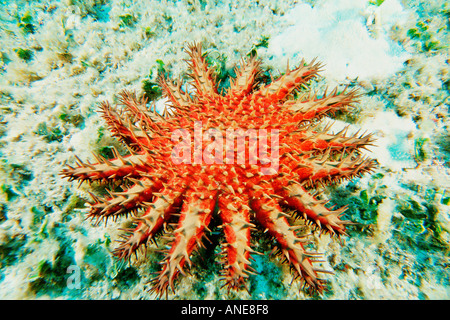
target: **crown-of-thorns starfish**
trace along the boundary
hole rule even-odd
[[[253,57],[243,61],[235,70],[236,75],[224,95],[219,94],[213,71],[202,54],[200,43],[187,46],[192,92],[183,91],[180,80],[177,84],[161,75],[160,84],[172,110],[161,115],[147,108],[147,101],[125,91],[121,93],[121,108],[113,107],[107,102],[101,103],[101,113],[113,135],[126,145],[130,154],[123,156],[114,149],[114,158],[108,160],[98,155],[94,164],[77,159],[77,166],[64,168],[62,175],[71,179],[122,187],[123,191],[107,190],[110,196],[100,197],[93,195],[88,216],[99,221],[131,215],[133,227],[124,231],[123,240],[114,252],[119,259],[127,259],[165,231],[172,234],[161,270],[152,283],[152,290],[161,295],[174,288],[174,281],[180,273],[185,274],[186,264],[192,266],[191,255],[201,247],[211,219],[219,219],[224,236],[223,255],[223,278],[228,289],[240,289],[251,272],[250,260],[253,250],[251,240],[255,228],[260,228],[276,239],[280,255],[284,255],[294,274],[313,290],[323,291],[324,283],[317,273],[328,272],[314,267],[318,254],[306,251],[303,244],[309,240],[299,234],[296,217],[312,222],[319,229],[338,236],[346,233],[345,225],[352,222],[340,219],[346,208],[330,209],[310,191],[328,184],[355,177],[372,170],[377,163],[361,155],[360,149],[370,145],[373,140],[370,135],[346,135],[347,129],[333,135],[319,129],[318,120],[337,111],[347,111],[357,98],[355,90],[333,91],[320,97],[301,93],[307,81],[317,76],[320,67],[318,63],[302,61],[297,68],[290,70],[269,84],[258,86],[257,81],[260,74],[260,61]],[[279,142],[270,151],[278,156],[276,169],[263,173],[270,148],[262,149],[260,143],[258,156],[245,158],[245,149],[250,154],[256,147],[248,133],[252,128],[258,132],[278,132],[276,137],[270,136],[271,142]],[[234,129],[236,141],[242,138],[243,145],[231,143],[228,135],[226,143],[218,144],[220,136],[197,135],[199,128],[204,132],[211,128],[225,135],[225,130]],[[184,161],[174,161],[174,151],[184,138]],[[239,161],[218,161],[221,154],[221,147],[227,156],[234,154]],[[203,161],[192,161],[188,148]],[[198,143],[202,138],[212,143]],[[174,132],[183,132],[174,139]]]

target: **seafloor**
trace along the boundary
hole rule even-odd
[[[202,41],[217,69],[225,75],[244,55],[257,54],[263,61],[263,67],[275,75],[285,71],[287,59],[292,67],[304,57],[309,61],[316,56],[325,63],[323,78],[311,85],[320,92],[326,84],[356,87],[364,94],[359,105],[351,114],[339,115],[333,131],[346,122],[354,128],[374,132],[378,140],[370,155],[381,164],[374,174],[326,189],[325,194],[336,206],[349,205],[346,217],[361,224],[349,227],[348,236],[340,239],[314,235],[317,251],[324,252],[328,266],[335,274],[328,276],[328,290],[321,296],[307,294],[292,277],[287,267],[266,255],[256,256],[252,265],[258,273],[249,278],[248,292],[227,293],[219,281],[220,263],[214,259],[216,247],[210,246],[195,261],[190,276],[183,278],[170,298],[211,299],[450,299],[449,263],[450,217],[449,50],[450,2],[442,0],[326,0],[322,1],[232,0],[139,1],[117,0],[0,1],[0,299],[60,298],[65,299],[152,299],[147,283],[158,269],[161,256],[154,251],[134,265],[116,262],[111,255],[121,222],[96,227],[84,219],[86,212],[83,199],[88,199],[87,188],[61,179],[58,174],[65,164],[74,162],[74,153],[84,160],[92,158],[92,152],[109,155],[111,145],[120,146],[110,135],[96,110],[100,101],[113,99],[124,88],[159,96],[154,84],[158,71],[164,70],[174,77],[182,76],[186,70],[184,47],[187,42]],[[253,242],[258,251],[269,253],[271,242],[256,236]]]

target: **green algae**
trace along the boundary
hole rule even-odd
[[[137,271],[134,267],[130,266],[118,272],[118,274],[113,278],[116,282],[119,287],[120,288],[127,289],[133,286],[139,282],[140,278],[140,277]]]
[[[35,132],[37,135],[42,136],[44,140],[50,143],[51,142],[56,141],[61,142],[62,139],[64,135],[62,131],[59,127],[50,127],[44,122],[40,122],[42,123],[39,123]]]
[[[31,275],[29,285],[31,290],[36,293],[37,296],[45,294],[52,295],[60,295],[67,287],[67,269],[71,266],[76,264],[73,258],[74,253],[71,247],[65,246],[61,246],[52,262],[46,259],[41,260],[37,266],[35,274]]]
[[[161,97],[162,93],[162,92],[158,84],[148,79],[144,79],[142,82],[142,90],[144,91],[144,95],[149,101],[153,101]]]
[[[28,240],[26,234],[19,234],[14,236],[6,235],[7,239],[2,239],[2,242],[0,244],[0,274],[2,273],[4,268],[8,266],[12,265],[24,257],[28,252],[25,246]]]
[[[69,123],[76,127],[82,128],[84,124],[85,119],[82,115],[78,114],[73,115],[71,114],[66,113],[62,113],[57,117],[61,120],[66,123]]]
[[[381,203],[387,196],[387,186],[377,181],[382,179],[384,176],[381,172],[372,177],[372,187],[362,190],[355,179],[346,186],[332,187],[330,197],[331,203],[337,207],[348,206],[348,208],[345,212],[345,220],[349,220],[357,224],[349,226],[350,230],[349,232],[353,234],[355,229],[366,234],[370,233],[374,224],[376,224],[378,215],[378,208]]]
[[[442,229],[438,221],[437,216],[439,213],[434,201],[435,195],[435,190],[429,189],[426,192],[430,193],[424,196],[424,201],[420,202],[410,198],[402,199],[398,199],[396,210],[401,213],[401,216],[397,216],[393,218],[393,223],[398,231],[400,232],[398,242],[403,244],[405,249],[411,246],[421,248],[425,250],[432,249],[436,250],[448,248],[448,245],[442,237]]]
[[[7,202],[14,200],[19,194],[18,194],[13,190],[12,186],[6,184],[2,184],[0,187],[0,189],[5,196]]]
[[[368,3],[378,6],[379,6],[386,0],[372,0]]]
[[[425,20],[417,22],[415,27],[411,28],[407,31],[407,36],[414,40],[418,41],[422,44],[421,49],[426,52],[433,51],[441,50],[446,48],[447,46],[443,44],[440,40],[440,33],[444,31],[443,28],[435,29],[430,28],[431,19],[425,19]]]
[[[165,63],[161,59],[157,59],[154,66],[150,70],[148,75],[141,83],[141,89],[142,87],[144,97],[150,101],[154,101],[162,96],[162,91],[156,79],[161,76],[167,76],[168,72],[167,74]],[[156,77],[153,76],[155,70],[156,72]]]
[[[33,51],[29,49],[17,48],[15,51],[18,57],[23,60],[27,62],[28,62],[33,59],[34,53],[33,55]]]
[[[422,162],[429,158],[429,156],[426,150],[426,144],[429,143],[430,140],[427,138],[416,138],[414,142],[414,157],[417,162]]]
[[[16,18],[18,21],[17,26],[22,30],[24,34],[32,34],[36,32],[36,28],[34,24],[33,23],[33,18],[30,12],[28,11],[26,12],[25,12],[23,16],[17,16]]]
[[[247,54],[247,56],[251,57],[255,57],[258,56],[258,52],[257,54],[259,48],[268,48],[270,37],[268,36],[262,35],[257,41],[257,42],[253,44],[251,48]]]
[[[250,287],[249,290],[253,299],[282,299],[286,297],[288,293],[282,282],[284,275],[281,267],[267,255],[254,255],[253,258],[252,266],[255,270],[257,274],[249,276]]]
[[[137,20],[136,17],[130,14],[126,14],[124,15],[120,15],[119,18],[120,20],[119,27],[130,27],[134,25]]]

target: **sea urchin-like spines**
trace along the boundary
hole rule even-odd
[[[352,223],[346,220],[341,220],[340,218],[344,213],[347,207],[343,207],[336,210],[330,210],[323,205],[328,201],[321,201],[316,199],[301,186],[295,183],[293,183],[288,186],[283,188],[284,199],[288,206],[295,210],[306,220],[312,221],[321,229],[333,235],[341,235],[345,234],[345,225]]]
[[[240,67],[235,69],[236,77],[235,79],[230,79],[230,87],[227,92],[227,97],[234,99],[241,99],[245,96],[250,93],[255,85],[255,80],[258,75],[260,71],[260,66],[261,62],[255,57],[250,57],[247,61],[243,60]]]
[[[290,144],[295,145],[294,151],[299,155],[304,154],[309,154],[312,156],[317,156],[321,154],[329,154],[329,156],[347,154],[357,150],[366,149],[367,146],[373,145],[374,140],[372,134],[360,134],[356,133],[347,137],[348,126],[335,134],[331,134],[326,132],[332,125],[327,126],[321,131],[318,126],[318,124],[310,124],[297,131],[288,133],[286,139]]]
[[[370,159],[361,155],[353,156],[353,154],[349,154],[338,160],[330,159],[329,160],[327,155],[323,156],[305,157],[301,158],[287,157],[280,157],[280,171],[288,173],[298,181],[301,182],[305,182],[311,187],[314,185],[326,185],[346,179],[350,180],[352,178],[361,176],[363,173],[371,171],[376,164]],[[295,159],[295,165],[293,159]]]
[[[184,201],[181,210],[177,228],[174,231],[175,236],[170,249],[163,263],[163,267],[157,278],[155,278],[155,285],[154,289],[160,296],[170,288],[174,292],[174,281],[179,273],[185,274],[184,270],[184,266],[186,262],[191,265],[190,257],[193,251],[202,246],[202,239],[211,219],[215,204],[215,197],[216,191],[204,192],[191,188],[184,194]]]
[[[310,190],[361,175],[375,168],[376,162],[363,156],[361,150],[373,143],[372,135],[347,135],[346,128],[335,134],[327,132],[330,127],[320,128],[320,119],[337,111],[347,111],[357,100],[356,90],[333,91],[318,98],[316,94],[300,94],[307,81],[317,76],[321,64],[304,62],[267,85],[257,88],[257,79],[260,73],[260,61],[253,57],[242,63],[224,96],[218,93],[214,73],[201,51],[201,44],[191,44],[188,48],[192,92],[183,90],[180,82],[175,83],[161,75],[159,82],[171,110],[163,116],[148,107],[146,99],[137,99],[136,94],[124,91],[119,96],[119,106],[112,106],[107,102],[101,103],[100,112],[112,134],[123,142],[129,153],[123,157],[113,148],[113,160],[96,156],[96,163],[83,162],[78,159],[76,167],[69,166],[60,173],[71,180],[105,183],[109,197],[92,196],[91,208],[88,216],[99,222],[131,214],[131,227],[124,229],[119,247],[113,252],[116,257],[127,260],[163,232],[169,232],[173,236],[164,238],[168,246],[159,274],[152,280],[152,290],[161,296],[174,289],[174,283],[180,273],[185,274],[186,264],[192,265],[191,256],[201,246],[211,219],[220,219],[225,241],[222,247],[224,285],[229,290],[239,290],[252,270],[250,260],[252,252],[251,239],[255,228],[261,227],[277,241],[280,254],[284,256],[294,273],[294,278],[300,277],[310,288],[321,292],[324,284],[317,274],[326,271],[315,268],[317,254],[306,250],[305,239],[299,232],[295,219],[300,217],[313,222],[318,229],[338,236],[346,234],[345,226],[351,222],[341,219],[346,207],[336,209],[326,208],[326,202],[311,194]],[[174,161],[173,152],[178,141],[172,137],[175,131],[191,153],[180,162]],[[221,133],[213,136],[208,129]],[[277,166],[266,168],[271,161]],[[222,145],[222,152],[214,148]]]
[[[305,120],[319,119],[326,115],[334,113],[338,111],[345,111],[357,101],[358,94],[356,89],[346,92],[346,88],[339,94],[336,87],[329,95],[323,94],[322,98],[317,98],[315,94],[313,97],[301,97],[297,100],[288,100],[282,106],[290,111],[287,112],[293,114],[292,121],[295,122],[299,122]]]
[[[191,59],[187,62],[191,71],[189,75],[193,81],[192,80],[192,85],[196,88],[197,96],[207,96],[216,94],[217,90],[216,85],[213,78],[214,74],[212,69],[210,69],[202,54],[201,44],[192,44],[188,46],[187,52],[190,56]]]
[[[276,102],[284,101],[288,96],[296,90],[298,90],[307,82],[313,78],[318,74],[320,67],[320,63],[315,63],[314,60],[307,65],[303,59],[298,68],[290,70],[288,69],[285,74],[271,83],[261,88],[252,94],[255,96],[259,96],[271,101]]]
[[[290,217],[281,208],[276,200],[267,195],[264,195],[259,188],[254,192],[250,203],[252,208],[255,212],[255,216],[260,225],[267,230],[267,232],[277,240],[281,251],[285,256],[287,261],[295,271],[297,275],[303,279],[307,285],[321,292],[323,288],[322,283],[317,274],[317,270],[313,266],[310,257],[317,254],[307,253],[303,246],[304,239],[298,237],[292,226],[288,222],[286,217]]]
[[[128,117],[128,118],[133,120],[133,123],[140,121],[148,125],[154,122],[160,121],[161,117],[155,111],[153,112],[149,111],[147,107],[147,99],[145,98],[138,100],[136,94],[126,90],[124,90],[119,93],[119,101],[124,107],[123,111]]]
[[[144,203],[147,209],[143,215],[133,218],[133,220],[136,224],[135,228],[126,230],[126,232],[123,236],[124,239],[119,246],[114,250],[114,255],[120,259],[129,259],[134,252],[142,245],[145,245],[149,239],[153,239],[160,230],[163,225],[168,222],[176,207],[181,204],[181,192],[177,192],[171,189],[164,188],[163,190],[159,190],[158,196],[151,202],[146,202]]]
[[[108,198],[103,198],[95,197],[95,202],[91,204],[91,208],[88,217],[98,220],[106,220],[110,217],[114,217],[118,215],[125,215],[131,212],[134,212],[140,208],[144,207],[146,202],[150,202],[153,196],[153,192],[161,186],[161,182],[159,181],[154,182],[147,179],[143,179],[141,180],[135,180],[136,183],[123,192],[117,192],[109,191],[110,197]]]
[[[248,197],[246,194],[238,195],[227,194],[227,195],[219,198],[219,214],[222,221],[222,227],[226,241],[226,245],[224,245],[224,262],[225,266],[223,274],[224,274],[225,285],[230,289],[238,289],[245,284],[245,280],[252,271],[250,270],[250,255],[253,251],[250,246],[250,228],[257,227],[250,222],[250,208],[248,205]]]
[[[140,128],[136,127],[135,122],[145,123],[149,119],[146,117],[137,117],[123,112],[119,112],[116,108],[111,107],[108,102],[105,102],[100,105],[100,112],[113,136],[116,137],[130,148],[136,151],[142,151],[146,147],[148,148],[153,137],[152,131],[145,131]],[[151,125],[146,124],[148,128],[151,129]]]
[[[164,96],[171,101],[172,105],[178,112],[183,111],[187,111],[192,103],[192,99],[189,94],[182,90],[181,85],[182,85],[180,80],[177,84],[173,83],[170,79],[166,79],[162,74],[159,78],[159,84],[163,91]]]
[[[70,179],[71,180],[94,182],[98,182],[103,183],[132,178],[141,178],[144,171],[147,175],[153,169],[147,155],[133,155],[121,156],[113,148],[116,158],[108,160],[100,156],[96,156],[97,162],[93,164],[88,162],[83,162],[79,159],[77,159],[77,167],[68,166],[62,170],[61,175]],[[152,177],[158,177],[155,171]]]

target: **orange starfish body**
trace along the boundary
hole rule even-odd
[[[346,129],[334,135],[319,129],[319,120],[324,116],[339,111],[347,111],[357,97],[355,90],[334,91],[319,98],[315,95],[301,94],[306,82],[317,76],[320,67],[318,63],[301,64],[267,85],[257,86],[257,80],[260,75],[260,61],[252,57],[235,69],[236,74],[224,96],[218,92],[214,74],[202,54],[200,44],[188,46],[190,76],[193,89],[190,93],[181,89],[181,85],[161,76],[160,85],[171,106],[161,115],[149,110],[145,101],[126,91],[121,93],[121,108],[113,107],[107,102],[101,103],[101,112],[112,134],[126,145],[130,154],[123,156],[114,150],[114,159],[97,158],[94,164],[79,160],[76,167],[69,166],[61,173],[72,180],[95,182],[122,186],[123,191],[109,190],[109,196],[103,197],[92,195],[89,217],[100,221],[132,214],[133,227],[124,231],[123,240],[114,253],[119,259],[127,259],[164,231],[172,234],[161,271],[152,283],[155,292],[162,295],[170,288],[174,291],[174,281],[180,273],[185,274],[186,264],[190,266],[192,253],[201,247],[211,219],[219,219],[225,238],[223,278],[228,289],[238,289],[245,285],[245,280],[252,271],[250,259],[253,252],[251,238],[256,228],[260,227],[277,241],[279,250],[296,275],[310,287],[319,291],[323,290],[323,282],[317,274],[325,271],[313,267],[319,255],[305,250],[307,238],[299,234],[300,227],[293,222],[298,217],[311,221],[316,227],[333,235],[343,235],[350,221],[340,220],[346,207],[333,210],[326,207],[326,202],[311,194],[311,189],[358,176],[373,169],[375,161],[361,155],[360,149],[372,143],[371,135],[346,135]]]

